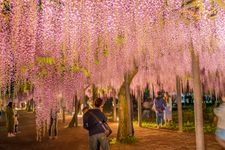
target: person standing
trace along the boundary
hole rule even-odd
[[[6,120],[8,133],[8,137],[15,137],[15,134],[13,134],[14,132],[14,116],[13,107],[13,103],[11,102],[9,102],[6,109]]]
[[[91,109],[89,109],[85,114],[84,112],[83,119],[83,127],[89,131],[89,150],[99,150],[99,146],[101,146],[103,150],[108,150],[110,149],[107,136],[106,137],[105,131],[101,124],[96,118],[97,117],[102,123],[107,122],[107,119],[103,112],[99,109],[102,107],[103,101],[101,98],[97,98],[94,102],[94,104],[95,108]],[[95,115],[96,117],[93,116]]]
[[[165,112],[164,116],[165,124],[168,125],[172,120],[172,100],[169,94],[167,93],[169,92],[165,92],[164,98],[166,103]]]
[[[150,119],[150,114],[151,106],[151,102],[150,104],[151,99],[149,98],[145,100],[142,105],[143,107],[143,113],[142,118]]]
[[[164,125],[164,112],[166,105],[164,98],[163,100],[163,96],[162,92],[159,91],[157,94],[158,95],[154,100],[153,104],[153,108],[156,114],[156,118],[157,128],[159,128],[159,127]]]
[[[18,113],[16,109],[15,110],[15,105],[13,106],[14,108],[13,112],[14,110],[14,132],[15,134],[20,133],[18,130],[19,121],[18,120]]]
[[[218,120],[216,132],[215,135],[216,133],[216,138],[219,144],[224,148],[225,148],[225,94],[222,98],[222,102],[219,107],[215,108],[214,111],[215,114],[218,118]]]

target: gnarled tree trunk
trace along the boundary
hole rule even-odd
[[[79,102],[77,98],[77,96],[75,96],[74,102],[75,108],[75,112],[73,116],[71,121],[70,122],[68,126],[70,128],[74,127],[78,127],[78,120],[79,106]]]
[[[125,142],[128,137],[133,136],[133,126],[131,114],[131,107],[130,109],[131,104],[130,99],[131,101],[130,94],[130,85],[133,78],[136,74],[138,71],[138,69],[135,65],[135,68],[131,71],[125,74],[124,79],[124,81],[119,91],[118,98],[119,96],[119,125],[117,135],[117,140],[121,142]]]

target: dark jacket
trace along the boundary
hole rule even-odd
[[[7,123],[6,121],[7,125],[8,132],[13,132],[14,124],[14,113],[12,108],[8,106],[7,105],[6,111],[6,115]]]
[[[107,122],[107,119],[103,112],[102,112],[98,109],[91,109],[87,111],[83,116],[83,127],[89,131],[89,136],[91,136],[95,134],[103,133],[105,132],[101,125],[90,113],[91,112],[98,117],[100,121],[105,122]]]
[[[155,108],[157,112],[161,113],[165,110],[166,104],[165,100],[161,97],[156,97],[158,98],[155,98],[154,102]]]

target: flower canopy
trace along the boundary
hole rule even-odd
[[[139,70],[132,83],[131,88],[135,90],[139,86],[143,88],[149,83],[156,85],[162,84],[166,91],[173,91],[175,86],[175,77],[178,75],[185,79],[191,79],[191,48],[199,57],[200,61],[201,77],[206,89],[211,91],[215,89],[217,93],[225,93],[225,19],[224,2],[220,0],[149,0],[0,0],[1,5],[0,10],[1,14],[0,19],[0,85],[2,91],[6,91],[9,84],[13,82],[17,85],[20,81],[29,82],[33,85],[35,100],[44,99],[45,107],[49,109],[58,105],[58,99],[60,94],[65,98],[64,104],[68,109],[72,109],[72,100],[74,95],[82,96],[83,90],[87,85],[95,84],[101,87],[113,87],[118,90],[124,79],[124,74],[133,68],[135,62],[138,66]]]

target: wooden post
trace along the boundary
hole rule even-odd
[[[204,136],[203,125],[203,117],[202,100],[202,94],[200,78],[199,60],[199,56],[195,54],[192,43],[191,45],[191,49],[192,63],[192,74],[193,78],[194,92],[194,101],[195,119],[195,125],[196,143],[196,150],[205,150]]]
[[[138,126],[141,127],[142,127],[142,112],[141,99],[141,91],[139,86],[138,91],[137,99],[138,101]]]
[[[176,78],[176,83],[177,97],[177,103],[178,115],[178,119],[179,131],[182,132],[183,132],[183,125],[182,110],[182,105],[181,98],[182,100],[181,93],[181,83],[180,85],[181,81],[180,83],[180,78],[178,75]]]

